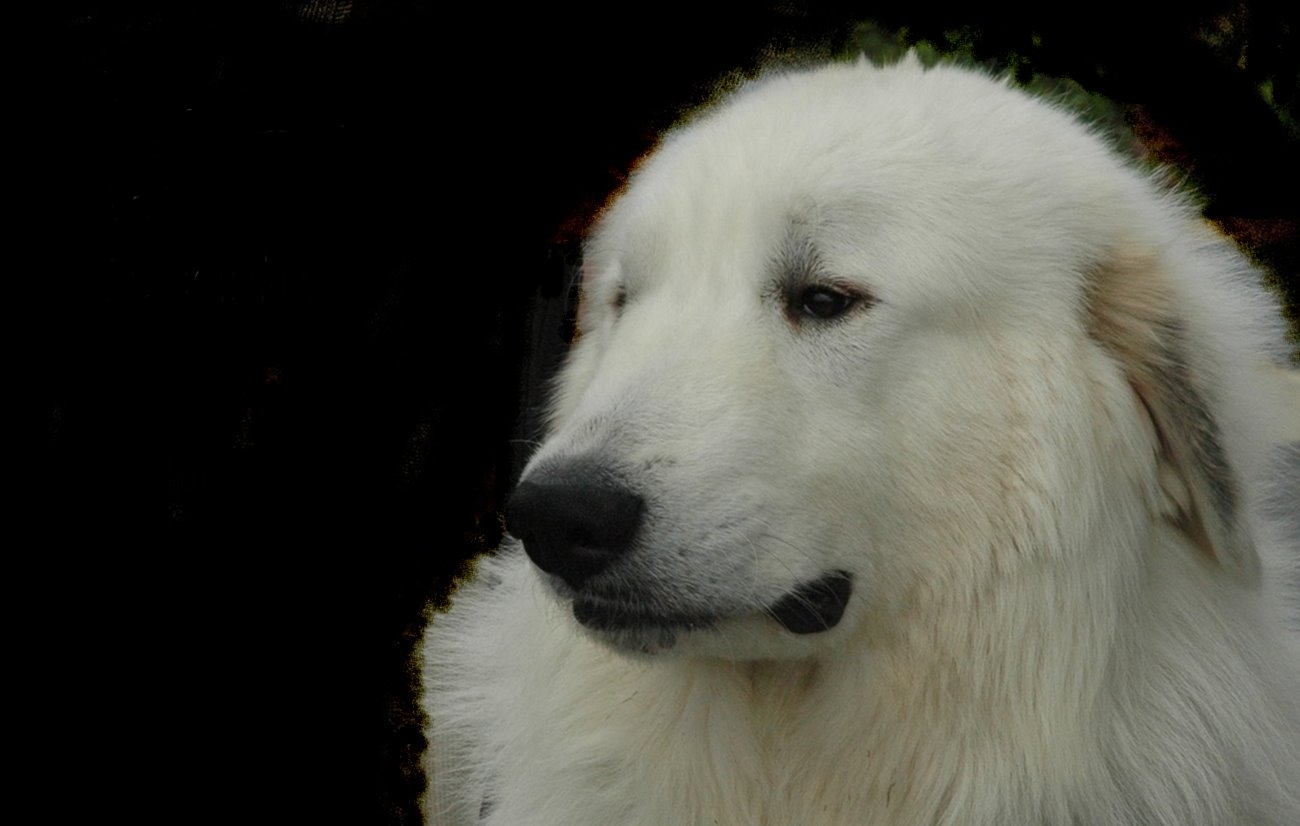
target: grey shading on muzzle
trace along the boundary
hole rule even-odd
[[[542,570],[560,577],[575,589],[607,568],[631,548],[642,520],[644,499],[606,466],[592,458],[578,458],[542,465],[526,475],[505,505],[506,527],[523,545],[530,558]]]

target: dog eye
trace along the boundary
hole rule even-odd
[[[804,289],[799,293],[797,298],[799,311],[805,315],[821,319],[830,319],[841,315],[853,306],[857,300],[856,296],[843,291],[823,286],[812,286]]]

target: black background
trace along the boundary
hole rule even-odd
[[[525,451],[527,409],[564,341],[565,286],[584,224],[678,110],[703,98],[716,75],[791,48],[817,53],[843,44],[852,21],[869,17],[941,43],[944,30],[970,25],[990,59],[1042,36],[1035,66],[1114,97],[1162,158],[1182,164],[1209,199],[1209,210],[1293,287],[1297,265],[1295,140],[1254,94],[1251,80],[1194,34],[1224,12],[1251,32],[1251,67],[1273,67],[1279,99],[1295,89],[1294,14],[1204,1],[1158,17],[1101,9],[974,14],[932,6],[923,17],[894,3],[777,2],[629,6],[602,12],[444,5],[408,0],[61,5],[57,26],[34,37],[35,107],[14,119],[37,184],[22,221],[39,254],[12,273],[22,289],[15,310],[22,366],[34,365],[40,469],[15,502],[37,529],[16,544],[11,608],[21,763],[13,783],[50,821],[109,811],[140,821],[415,823],[421,741],[409,657],[428,606],[465,558],[499,540],[496,510]]]

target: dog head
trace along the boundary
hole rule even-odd
[[[1067,114],[980,74],[907,62],[896,66],[845,65],[758,81],[667,136],[603,215],[586,248],[579,338],[559,379],[549,435],[529,464],[507,508],[507,524],[579,623],[620,650],[647,653],[681,651],[742,658],[804,655],[858,633],[883,633],[918,603],[978,591],[1020,571],[1099,554],[1123,565],[1118,548],[1138,548],[1162,513],[1216,558],[1249,569],[1252,552],[1235,516],[1234,478],[1209,394],[1187,354],[1190,331],[1176,319],[1180,302],[1160,264],[1193,219]],[[1111,282],[1121,270],[1125,285],[1152,282],[1165,300],[1154,310]]]

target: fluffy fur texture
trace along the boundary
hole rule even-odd
[[[588,568],[582,540],[555,553],[524,536],[546,574],[512,542],[455,593],[452,611],[434,618],[423,655],[431,740],[456,768],[437,774],[425,808],[503,826],[740,826],[1095,824],[1300,824],[1300,653],[1281,601],[1296,537],[1265,500],[1284,501],[1267,475],[1299,420],[1279,311],[1247,261],[1178,194],[1123,162],[1069,114],[976,72],[907,62],[882,69],[863,62],[774,76],[749,85],[668,135],[602,217],[586,248],[582,332],[557,385],[551,430],[523,475],[523,484],[571,480],[563,490],[624,527],[587,543],[614,547]],[[833,610],[813,597],[826,582],[852,583]]]

